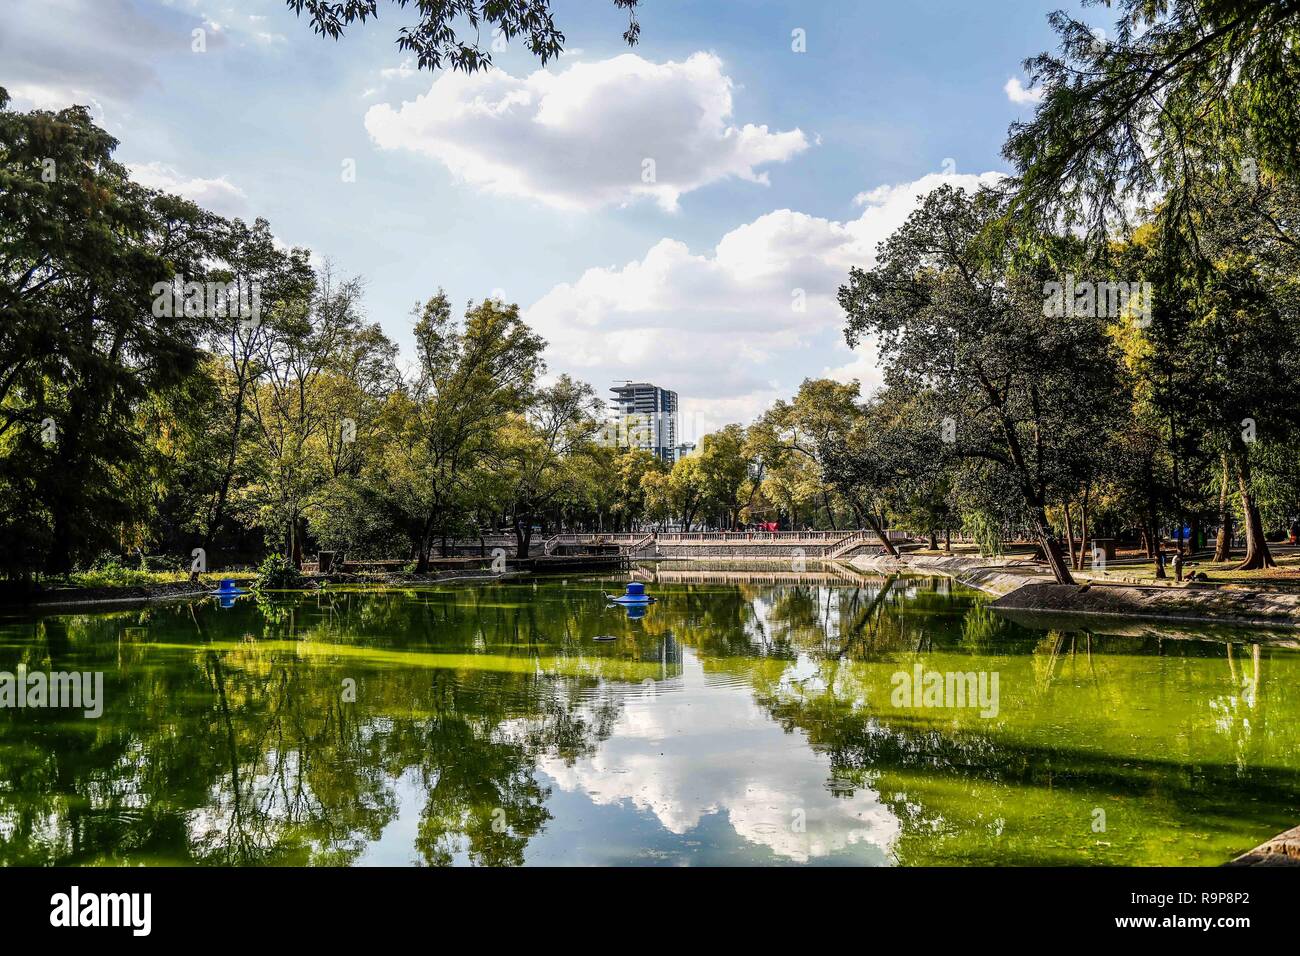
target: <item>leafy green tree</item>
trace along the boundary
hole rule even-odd
[[[876,394],[865,403],[854,404],[852,412],[834,429],[828,429],[819,444],[824,471],[846,501],[850,502],[859,527],[867,527],[874,531],[889,554],[895,556],[898,552],[885,531],[889,512],[906,514],[908,490],[918,488],[941,460],[936,452],[929,458],[923,449],[933,417],[918,409],[919,399],[896,387]],[[847,398],[849,388],[856,392],[856,383],[852,386],[837,386]]]
[[[306,249],[284,250],[277,246],[266,219],[258,219],[251,227],[237,219],[225,225],[218,237],[220,264],[212,277],[226,284],[240,301],[257,302],[257,314],[210,316],[206,339],[216,367],[213,377],[220,392],[222,419],[215,427],[224,438],[224,447],[212,460],[217,463],[209,500],[202,520],[201,547],[210,551],[226,520],[241,446],[253,437],[249,405],[254,392],[268,371],[263,359],[273,331],[284,326],[284,316],[310,297],[315,281]]]
[[[961,462],[951,460],[941,434],[932,424],[938,417],[934,395],[927,390],[915,392],[888,386],[871,397],[864,408],[864,428],[855,435],[869,435],[871,449],[857,449],[856,457],[870,459],[878,469],[888,509],[898,526],[927,536],[931,550],[937,548],[937,532],[942,529],[946,533],[960,523],[954,488],[954,466]]]
[[[698,469],[704,484],[707,507],[714,509],[721,527],[733,527],[737,524],[742,491],[750,475],[750,463],[746,456],[745,430],[739,424],[730,424],[716,432],[705,435],[701,440],[698,452]]]
[[[1067,223],[1084,221],[1094,235],[1104,234],[1112,222],[1127,220],[1132,202],[1168,190],[1166,212],[1186,224],[1196,208],[1196,181],[1217,166],[1254,179],[1255,172],[1275,172],[1294,179],[1300,176],[1300,81],[1292,59],[1300,34],[1300,7],[1275,0],[1087,0],[1119,9],[1113,36],[1097,35],[1087,24],[1059,10],[1048,17],[1060,40],[1060,54],[1044,53],[1025,62],[1032,83],[1045,93],[1032,121],[1013,124],[1003,152],[1020,171],[1017,206],[1064,216]]]
[[[651,473],[662,474],[668,470],[661,458],[649,451],[637,448],[627,448],[620,453],[615,461],[617,472],[617,498],[613,507],[617,527],[630,531],[647,517],[646,491],[643,482],[644,476]]]
[[[464,522],[477,474],[500,454],[501,431],[511,416],[520,414],[532,400],[545,343],[520,319],[518,307],[489,299],[467,308],[463,322],[453,321],[447,297],[440,291],[420,309],[415,326],[418,365],[417,380],[391,398],[382,416],[386,436],[380,471],[381,492],[395,523],[405,531],[421,572],[426,570],[434,540],[448,538]]]
[[[771,464],[765,470],[759,489],[757,507],[751,506],[751,512],[764,519],[784,517],[789,528],[794,529],[810,514],[815,514],[825,490],[819,466],[812,460],[802,456],[789,455]]]
[[[131,520],[133,501],[118,493],[130,465],[145,455],[149,443],[135,415],[139,402],[180,382],[199,362],[200,313],[158,308],[156,286],[169,286],[175,278],[203,279],[214,218],[193,204],[140,187],[112,157],[117,142],[93,124],[84,108],[20,113],[8,110],[8,94],[0,89],[0,336],[0,481],[6,502],[0,520],[0,551],[22,555],[25,567],[9,570],[25,575],[38,555],[48,573],[61,573],[117,542],[122,522]]]
[[[805,503],[814,508],[823,506],[830,526],[836,528],[834,497],[837,492],[851,509],[858,527],[871,526],[886,547],[894,551],[885,534],[876,490],[848,481],[841,452],[847,435],[860,416],[858,382],[841,383],[826,379],[806,379],[791,402],[778,401],[751,430],[754,456],[764,464],[763,488],[782,499],[795,520],[795,508]]]
[[[1172,242],[1152,228],[1139,229],[1123,250],[1129,265],[1154,283],[1156,306],[1150,327],[1133,332],[1125,358],[1135,378],[1132,388],[1135,411],[1165,433],[1168,444],[1169,509],[1180,526],[1187,515],[1194,526],[1217,509],[1221,532],[1216,558],[1227,561],[1232,499],[1239,501],[1247,545],[1241,568],[1262,568],[1272,564],[1251,470],[1257,443],[1285,442],[1300,426],[1290,383],[1300,371],[1300,316],[1295,307],[1299,247],[1277,223],[1292,222],[1299,207],[1295,190],[1275,182],[1247,187],[1220,176],[1212,186],[1219,194],[1198,202],[1195,248],[1187,242]]]
[[[701,470],[698,454],[679,459],[667,472],[657,470],[647,471],[642,475],[641,483],[646,502],[647,515],[662,525],[671,522],[677,523],[683,531],[690,531],[707,498],[707,486],[705,477]]]
[[[1050,274],[1037,259],[1023,257],[1018,236],[996,227],[1003,212],[1003,200],[990,189],[971,195],[948,186],[935,190],[881,247],[876,267],[868,271],[854,268],[838,297],[848,316],[846,335],[851,346],[872,335],[887,366],[888,381],[903,388],[931,388],[943,417],[931,424],[952,446],[952,455],[995,462],[1014,482],[1018,501],[1058,583],[1073,583],[1064,552],[1045,510],[1076,449],[1068,435],[1114,415],[1118,361],[1102,323],[1088,317],[1065,320],[1047,315],[1042,291]]]
[[[355,419],[365,407],[358,395],[362,383],[382,377],[395,352],[377,326],[366,326],[359,311],[360,284],[357,280],[337,281],[328,267],[320,275],[311,298],[271,318],[259,361],[264,372],[250,394],[250,409],[256,438],[247,445],[244,468],[255,478],[240,491],[246,519],[262,526],[296,568],[301,565],[308,522],[332,483],[351,468],[358,425]]]
[[[543,514],[551,502],[571,486],[572,474],[567,466],[590,449],[590,442],[597,429],[596,415],[600,405],[591,386],[561,375],[554,385],[537,390],[526,412],[512,416],[503,428],[498,455],[505,478],[509,513],[516,538],[516,555],[522,558],[529,557],[534,520]]]

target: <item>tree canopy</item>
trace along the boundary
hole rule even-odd
[[[521,36],[527,49],[544,65],[562,53],[566,37],[554,23],[551,0],[389,0],[398,10],[415,9],[418,19],[415,26],[401,26],[396,42],[399,49],[413,55],[419,69],[438,69],[446,66],[469,73],[491,68],[493,44],[483,42],[482,30],[490,27],[490,39],[508,41]],[[378,19],[380,0],[286,0],[287,5],[299,18],[305,12],[315,34],[337,40],[348,26]],[[625,42],[634,47],[641,33],[636,11],[641,0],[612,0],[614,6],[627,12],[628,25],[622,36]],[[465,38],[472,31],[473,40]]]

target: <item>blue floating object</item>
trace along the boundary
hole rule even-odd
[[[606,595],[612,602],[625,605],[643,605],[653,603],[657,599],[644,593],[644,584],[637,582],[632,582],[627,585],[625,595],[615,597]]]
[[[217,590],[209,593],[222,597],[231,597],[248,593],[247,591],[237,587],[232,579],[222,579]]]

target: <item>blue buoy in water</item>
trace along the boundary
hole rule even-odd
[[[643,605],[654,603],[656,599],[644,592],[644,584],[638,582],[630,582],[626,587],[625,595],[619,596],[604,595],[609,601],[624,605]]]
[[[218,596],[221,607],[226,608],[232,607],[234,602],[234,598],[247,593],[247,591],[237,587],[232,579],[222,579],[217,590],[210,592],[213,595]]]

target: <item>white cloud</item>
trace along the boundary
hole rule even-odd
[[[680,195],[730,177],[767,184],[761,165],[788,160],[809,146],[802,130],[775,132],[762,125],[733,125],[732,82],[716,55],[698,52],[682,62],[653,63],[631,53],[592,63],[573,63],[557,73],[541,69],[522,79],[496,69],[470,75],[448,70],[434,80],[428,92],[395,108],[385,103],[371,107],[364,120],[371,137],[380,148],[409,150],[438,160],[461,179],[497,194],[529,198],[562,209],[590,209],[650,197],[666,209],[675,209]]]
[[[828,758],[810,749],[799,730],[795,742],[754,699],[751,689],[710,681],[695,651],[684,647],[682,676],[664,683],[663,690],[650,698],[640,693],[626,697],[614,732],[598,746],[595,754],[572,761],[544,757],[537,766],[564,790],[585,795],[596,805],[629,805],[653,813],[664,830],[680,836],[693,832],[705,818],[720,813],[738,836],[780,858],[801,862],[839,854],[861,861],[886,861],[901,831],[899,821],[873,790],[863,786],[847,797],[834,795],[825,784],[833,776]],[[804,674],[791,673],[780,692],[803,697],[820,691]],[[822,668],[805,658],[803,666],[820,674]],[[804,828],[791,827],[791,821],[803,818]]]
[[[380,70],[380,75],[384,80],[399,79],[405,79],[416,75],[418,71],[415,66],[413,58],[407,57],[396,67],[390,68],[385,68]]]
[[[84,106],[88,108],[93,121],[103,126],[107,112],[103,102],[89,89],[78,85],[17,82],[6,87],[14,102],[13,107],[20,110],[40,110],[57,111],[75,104]]]
[[[827,366],[821,370],[820,377],[827,378],[846,384],[856,379],[861,385],[861,393],[864,397],[869,395],[883,384],[883,375],[879,363],[877,351],[873,343],[865,343],[848,353],[853,357],[844,364],[835,367]],[[848,352],[846,344],[842,347]]]
[[[128,0],[43,0],[5,10],[3,27],[0,31],[0,62],[5,66],[1,80],[19,105],[54,110],[74,104],[96,105],[96,116],[103,116],[103,103],[125,104],[149,89],[162,87],[157,67],[168,57],[191,56],[192,29],[202,26],[208,29],[207,45],[210,51],[224,44],[224,35],[212,29],[215,25],[185,11],[150,7]]]
[[[1011,102],[1020,105],[1031,105],[1041,102],[1045,94],[1045,89],[1040,87],[1026,89],[1019,78],[1011,77],[1004,86],[1004,91]]]
[[[247,197],[243,190],[224,177],[210,178],[185,177],[173,167],[157,162],[145,164],[133,164],[128,166],[132,179],[144,186],[180,196],[193,201],[201,207],[227,217],[247,216],[249,207]]]
[[[216,42],[221,46],[228,38],[237,46],[246,48],[251,45],[267,48],[288,43],[287,35],[271,31],[268,26],[268,17],[235,9],[230,4],[222,4],[220,8],[221,21],[216,20],[209,10],[213,5],[212,0],[161,0],[168,7],[185,8],[204,20],[204,26],[217,32]],[[254,0],[265,8],[274,9],[275,4],[266,0]],[[213,44],[213,35],[208,35],[207,40],[210,49]]]
[[[930,174],[908,184],[884,186],[859,195],[860,215],[843,223],[786,209],[770,212],[725,234],[710,252],[695,254],[682,242],[663,238],[639,258],[624,264],[590,268],[574,281],[558,284],[524,311],[527,321],[549,341],[548,359],[553,370],[569,372],[602,388],[618,379],[648,380],[679,392],[684,415],[683,434],[690,439],[732,421],[747,423],[777,398],[790,396],[804,377],[825,375],[845,381],[856,376],[869,391],[881,378],[869,343],[852,353],[842,341],[843,315],[835,296],[852,266],[871,266],[877,244],[903,224],[921,196],[946,183],[972,190],[999,180],[1000,174]],[[827,355],[843,356],[828,367]]]

